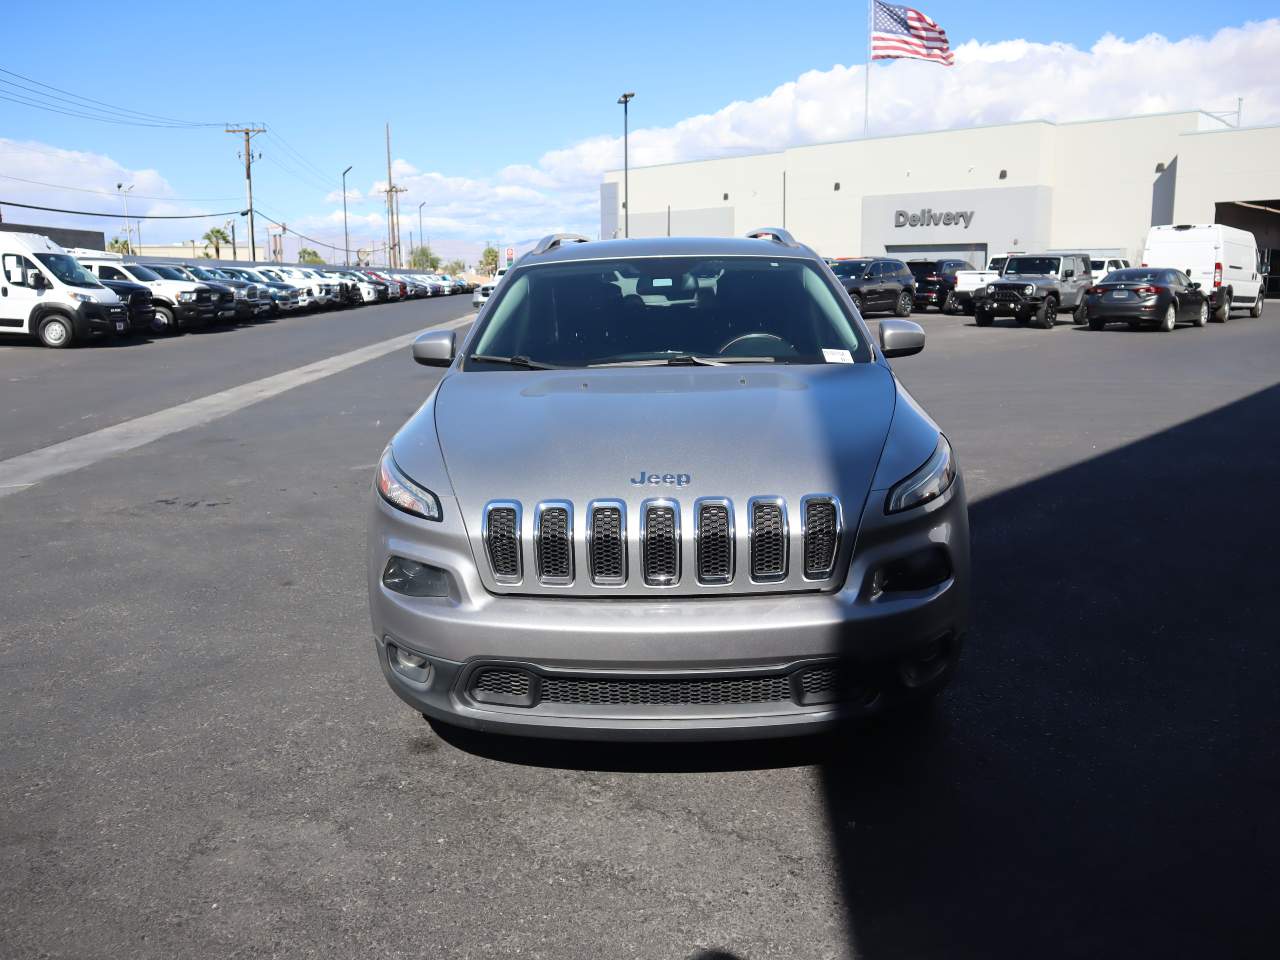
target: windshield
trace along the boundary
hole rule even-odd
[[[149,268],[158,274],[162,278],[171,280],[188,281],[191,279],[187,274],[175,267],[164,265],[156,265]]]
[[[856,261],[838,261],[832,265],[832,269],[836,276],[845,279],[857,279],[863,276],[871,264],[871,260],[860,260]]]
[[[66,254],[59,254],[37,253],[36,258],[62,283],[71,286],[94,288],[102,288],[95,277],[79,264],[75,258]]]
[[[467,369],[512,369],[511,365],[493,367],[472,357],[523,358],[527,364],[569,368],[606,364],[681,362],[681,358],[703,358],[711,362],[766,362],[814,364],[871,360],[871,354],[828,281],[804,259],[756,257],[712,259],[704,258],[654,257],[534,266],[512,274],[474,341]]]
[[[196,266],[190,266],[185,268],[188,273],[202,280],[214,280],[214,281],[226,279],[218,276],[208,269]]]
[[[1009,274],[1030,275],[1057,275],[1060,265],[1060,257],[1013,257],[1008,260],[1004,272]]]
[[[258,282],[267,282],[265,278],[249,270],[242,269],[237,271],[238,275],[247,280]]]
[[[1154,269],[1132,268],[1130,269],[1118,269],[1106,275],[1103,282],[1133,282],[1152,283],[1171,282],[1167,271],[1163,269]]]
[[[152,282],[161,279],[159,275],[153,270],[147,267],[137,264],[123,265],[123,269],[129,274],[138,280],[146,282]]]
[[[989,269],[998,273],[1002,271],[1007,259],[1003,257],[995,257],[990,260],[988,267]]]

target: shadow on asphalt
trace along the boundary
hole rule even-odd
[[[931,722],[852,732],[841,757],[823,764],[822,779],[854,953],[864,958],[1275,956],[1280,928],[1276,897],[1280,882],[1280,756],[1280,607],[1276,603],[1280,517],[1269,503],[1280,484],[1280,393],[1278,386],[1139,442],[973,504],[974,623],[956,686]]]

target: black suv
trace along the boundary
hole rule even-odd
[[[954,298],[956,272],[960,270],[974,270],[973,266],[966,261],[955,259],[944,259],[940,260],[910,260],[907,265],[916,280],[915,306],[922,311],[933,305],[945,313],[954,311],[957,305]]]
[[[857,258],[837,260],[831,263],[831,269],[849,293],[860,314],[878,311],[890,312],[899,317],[909,317],[916,299],[916,279],[905,263],[899,260],[887,258]]]

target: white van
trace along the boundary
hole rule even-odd
[[[1253,235],[1241,229],[1217,224],[1201,225],[1163,225],[1150,228],[1142,258],[1142,266],[1181,270],[1209,294],[1209,303],[1215,321],[1226,322],[1233,307],[1248,308],[1251,316],[1261,317],[1264,304],[1264,285],[1257,246]]]
[[[62,248],[46,237],[37,234],[0,232],[0,332],[35,334],[47,347],[64,348],[88,338],[92,333],[123,334],[128,328],[127,306]]]

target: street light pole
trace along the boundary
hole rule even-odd
[[[624,106],[624,199],[623,203],[624,213],[624,237],[629,237],[629,101],[635,97],[635,92],[626,92],[619,97],[616,102]]]
[[[419,231],[419,243],[421,244],[425,235],[423,231],[422,209],[425,204],[425,200],[418,205]],[[411,250],[411,256],[412,254],[412,248]]]
[[[132,246],[132,234],[130,226],[127,208],[127,194],[134,189],[135,184],[131,184],[126,187],[122,182],[118,182],[116,188],[122,199],[124,211],[124,225],[126,233],[126,245],[129,249],[129,253],[134,253]]]
[[[342,173],[343,212],[344,220],[344,260],[346,266],[350,266],[350,258],[349,239],[347,215],[347,193],[345,187],[345,178],[347,174],[353,168],[349,165]]]

